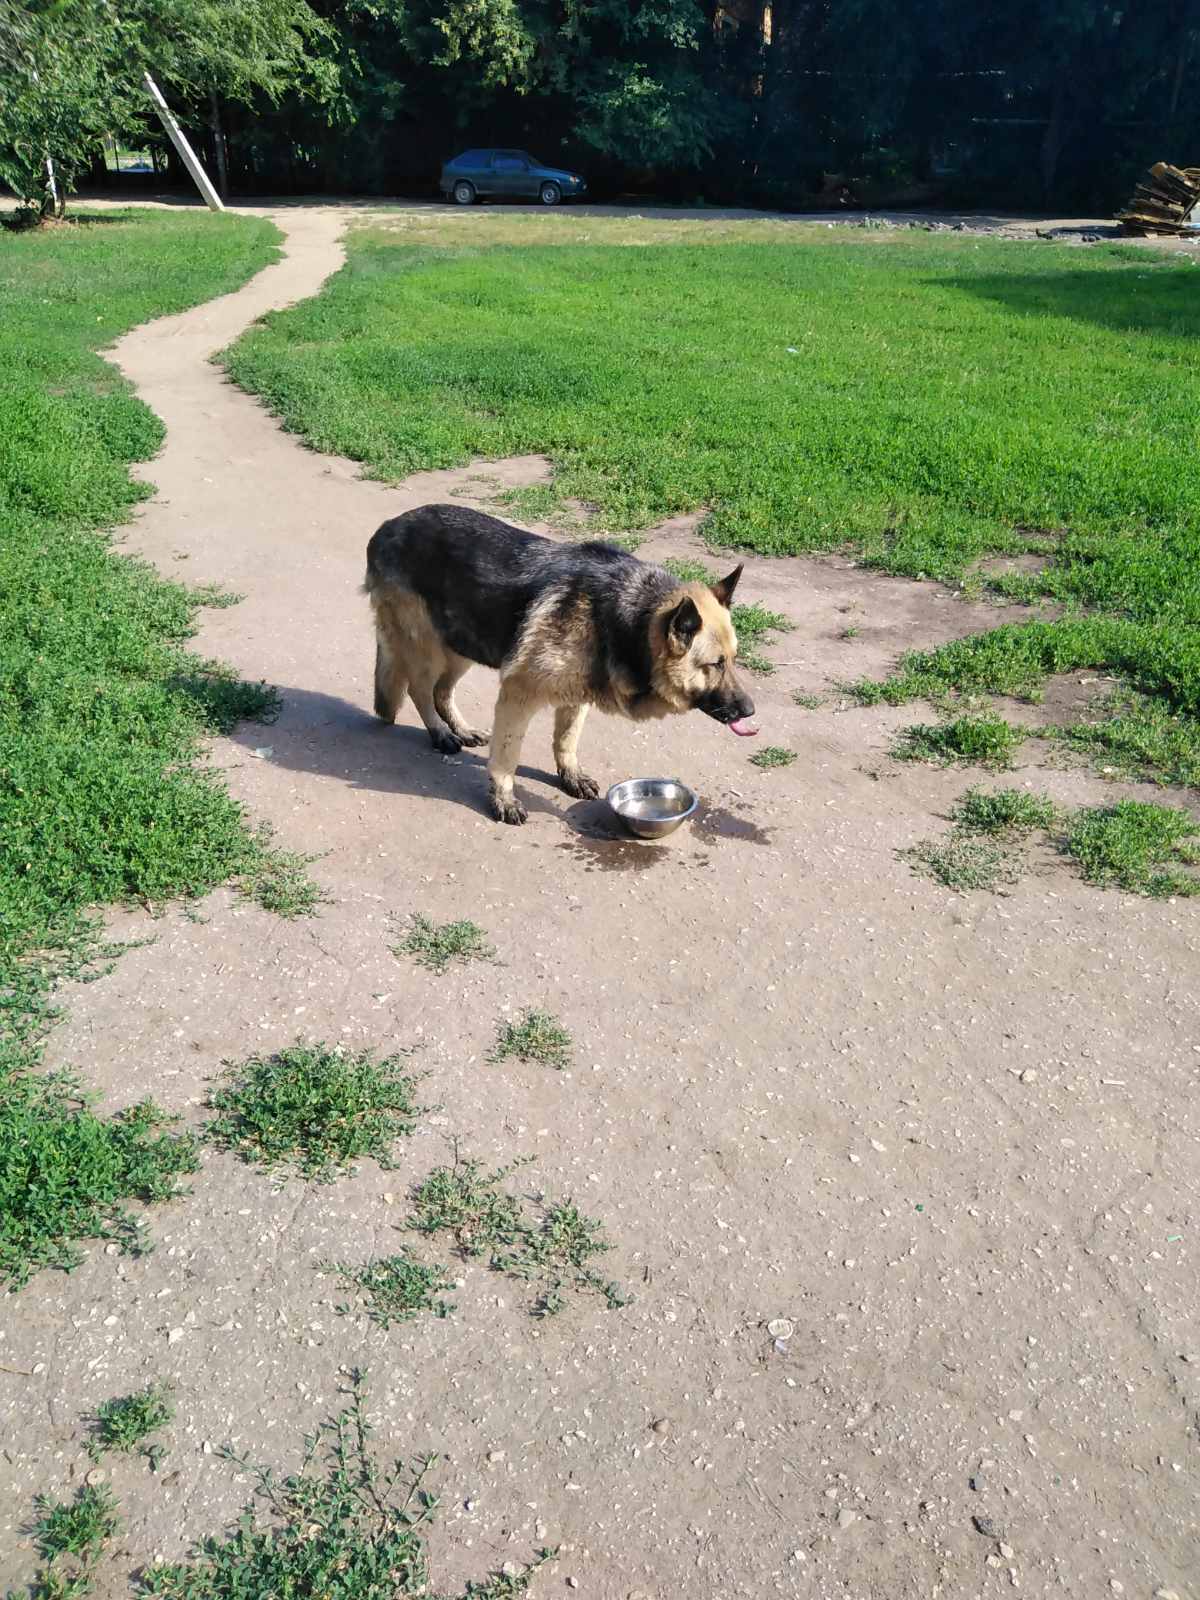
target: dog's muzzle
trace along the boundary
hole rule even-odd
[[[697,708],[738,735],[744,737],[757,733],[757,728],[749,719],[754,715],[754,704],[743,692],[731,697],[718,692],[705,695],[695,704]]]

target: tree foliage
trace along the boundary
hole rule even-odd
[[[80,152],[135,113],[141,69],[148,65],[189,124],[246,189],[396,191],[432,184],[442,159],[467,145],[512,144],[587,170],[595,192],[640,187],[690,197],[801,205],[847,188],[864,204],[903,198],[991,204],[1109,207],[1124,198],[1135,172],[1157,158],[1200,164],[1200,107],[1187,90],[1200,56],[1200,0],[981,0],[968,6],[949,0],[40,0],[25,6],[0,0],[0,171],[34,204],[44,196],[46,152],[72,174]]]

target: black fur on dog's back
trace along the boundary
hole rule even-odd
[[[393,584],[420,597],[446,646],[469,660],[499,669],[519,642],[533,606],[548,596],[565,621],[585,607],[591,622],[592,675],[597,687],[610,682],[615,667],[640,695],[651,690],[650,619],[679,584],[669,573],[604,543],[558,544],[470,508],[431,504],[386,521],[372,537],[367,551],[368,588]]]

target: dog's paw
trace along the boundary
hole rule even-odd
[[[490,736],[489,732],[471,728],[466,728],[458,730],[457,737],[463,746],[472,748],[482,746],[488,743]]]
[[[512,825],[523,825],[529,819],[526,807],[513,796],[502,797],[493,792],[491,796],[492,809],[496,820]]]
[[[430,737],[434,749],[444,755],[454,755],[459,754],[463,746],[463,741],[457,736],[448,731],[444,733],[431,733]]]
[[[600,788],[596,781],[590,777],[577,771],[560,771],[559,775],[562,786],[566,793],[577,799],[590,800],[599,798]]]

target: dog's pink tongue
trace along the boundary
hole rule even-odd
[[[748,718],[741,718],[727,724],[733,733],[741,737],[746,737],[756,735],[760,729]]]

